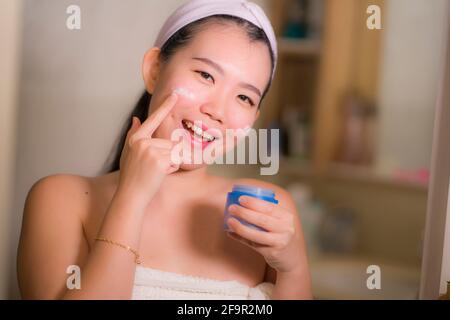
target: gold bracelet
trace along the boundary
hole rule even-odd
[[[135,255],[135,263],[139,265],[140,263],[141,265],[140,257],[139,253],[135,250],[128,246],[105,238],[95,238],[95,240],[100,241],[101,241],[118,246],[123,248],[131,252]]]

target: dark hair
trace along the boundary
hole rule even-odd
[[[268,45],[270,53],[272,72],[273,72],[275,60],[273,49],[267,36],[263,30],[252,23],[241,18],[229,15],[213,15],[193,22],[178,30],[175,34],[170,37],[162,47],[160,53],[160,58],[163,63],[168,62],[173,55],[180,49],[188,44],[202,26],[208,22],[224,23],[231,22],[244,29],[249,37],[250,41],[260,41]],[[110,173],[120,169],[120,160],[122,151],[124,147],[127,133],[131,127],[132,123],[132,119],[135,115],[139,119],[141,123],[147,119],[150,104],[152,96],[145,90],[127,119],[123,127],[116,146],[113,150],[113,162],[109,161],[111,154],[107,161],[106,173]],[[263,93],[261,101],[262,101],[270,87],[272,81],[271,77]]]

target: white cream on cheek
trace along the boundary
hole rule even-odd
[[[251,127],[247,125],[247,126],[243,128],[244,132],[244,133],[246,136],[250,133],[251,129]]]
[[[247,125],[248,126],[246,126],[242,128],[238,128],[237,131],[239,133],[245,137],[246,136],[250,133],[251,129],[251,127]]]
[[[233,134],[235,134],[238,139],[239,140],[248,136],[251,131],[252,128],[248,125],[242,128],[238,128],[232,129],[229,130],[233,130]]]
[[[178,87],[172,91],[179,95],[190,100],[194,100],[196,97],[194,93],[188,89],[183,87]]]

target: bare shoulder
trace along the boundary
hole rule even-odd
[[[91,192],[94,178],[75,175],[65,174],[56,174],[41,178],[33,184],[27,196],[26,203],[26,209],[32,209],[29,207],[46,209],[45,212],[50,212],[57,208],[61,209],[63,208],[81,212],[83,207],[86,208],[87,202],[89,198],[85,196]]]
[[[28,194],[25,205],[25,215],[29,214],[30,210],[34,214],[56,214],[69,215],[76,215],[76,218],[84,224],[90,222],[93,213],[103,212],[104,208],[109,204],[117,186],[117,179],[118,175],[113,172],[108,174],[92,177],[68,174],[57,174],[44,177],[35,182],[31,188]]]
[[[285,208],[290,210],[291,212],[295,212],[296,208],[292,196],[288,191],[282,187],[276,184],[256,179],[246,178],[240,178],[233,181],[234,184],[239,184],[250,185],[259,187],[273,190],[275,194],[275,198],[279,201],[279,205]]]
[[[42,178],[36,181],[32,186],[31,191],[36,192],[36,191],[57,192],[63,193],[70,190],[78,190],[85,189],[90,187],[94,178],[79,175],[65,174],[54,174]]]

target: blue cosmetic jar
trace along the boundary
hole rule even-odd
[[[228,217],[232,216],[238,220],[243,224],[257,230],[264,231],[268,231],[260,227],[245,221],[240,218],[234,216],[228,212],[229,205],[235,204],[240,205],[238,200],[240,196],[244,195],[253,197],[267,201],[278,205],[278,200],[275,199],[275,194],[272,190],[268,189],[250,186],[242,185],[234,185],[232,191],[228,193],[226,205],[224,213],[224,230],[230,231],[227,223]]]

